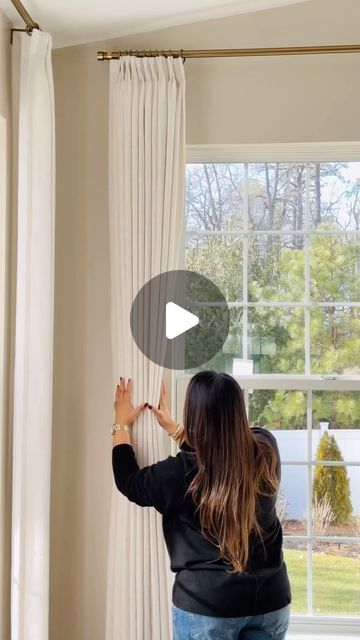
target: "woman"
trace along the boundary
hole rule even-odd
[[[171,570],[176,573],[172,595],[172,607],[174,640],[270,640],[284,640],[289,621],[291,591],[282,551],[282,531],[275,507],[280,478],[280,459],[276,441],[271,432],[259,427],[249,428],[242,390],[232,377],[224,373],[204,371],[195,375],[188,385],[185,402],[183,427],[175,423],[168,410],[165,387],[162,382],[159,408],[144,404],[135,409],[131,405],[131,382],[120,378],[115,404],[115,422],[129,426],[144,409],[151,410],[162,428],[175,437],[180,447],[179,453],[155,464],[139,469],[130,441],[130,436],[124,427],[115,433],[112,454],[113,473],[117,488],[130,500],[141,506],[154,506],[163,516],[163,531],[170,559]]]

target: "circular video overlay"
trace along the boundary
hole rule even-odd
[[[173,370],[191,369],[198,367],[210,360],[222,347],[229,332],[230,312],[223,293],[211,280],[193,271],[177,270],[162,273],[148,281],[138,293],[132,305],[130,321],[133,338],[144,355],[157,364]]]

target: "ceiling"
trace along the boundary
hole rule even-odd
[[[194,8],[194,0],[150,0],[98,0],[21,0],[34,21],[38,23],[43,30],[52,34],[54,48],[92,42],[160,29],[173,26],[277,7],[303,2],[308,0],[224,0],[196,0],[196,8]],[[24,26],[10,0],[0,0],[0,7],[17,28]]]

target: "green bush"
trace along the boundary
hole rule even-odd
[[[350,488],[348,474],[345,466],[338,467],[317,465],[315,469],[313,488],[313,498],[319,501],[327,496],[329,502],[334,515],[334,524],[345,524],[349,522],[352,511],[352,507],[350,497]],[[328,432],[325,432],[320,440],[316,455],[316,461],[344,461],[341,452],[334,436],[329,436]]]

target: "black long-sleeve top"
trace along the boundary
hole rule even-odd
[[[275,510],[276,497],[261,497],[259,503],[261,516],[260,523],[263,530],[263,541],[253,536],[250,542],[250,553],[246,572],[241,574],[230,574],[225,570],[233,567],[220,558],[218,548],[202,535],[196,506],[190,494],[185,496],[186,490],[197,469],[195,451],[184,441],[178,454],[140,469],[131,444],[119,444],[112,447],[112,462],[114,478],[118,490],[131,501],[142,507],[153,507],[162,514],[163,533],[170,559],[170,569],[176,573],[172,593],[172,602],[181,609],[205,615],[229,617],[247,616],[265,613],[284,607],[291,602],[291,591],[282,549],[282,529]],[[280,475],[280,459],[276,439],[270,431],[259,427],[253,427],[254,432],[265,434],[270,440],[278,457],[278,467]]]

